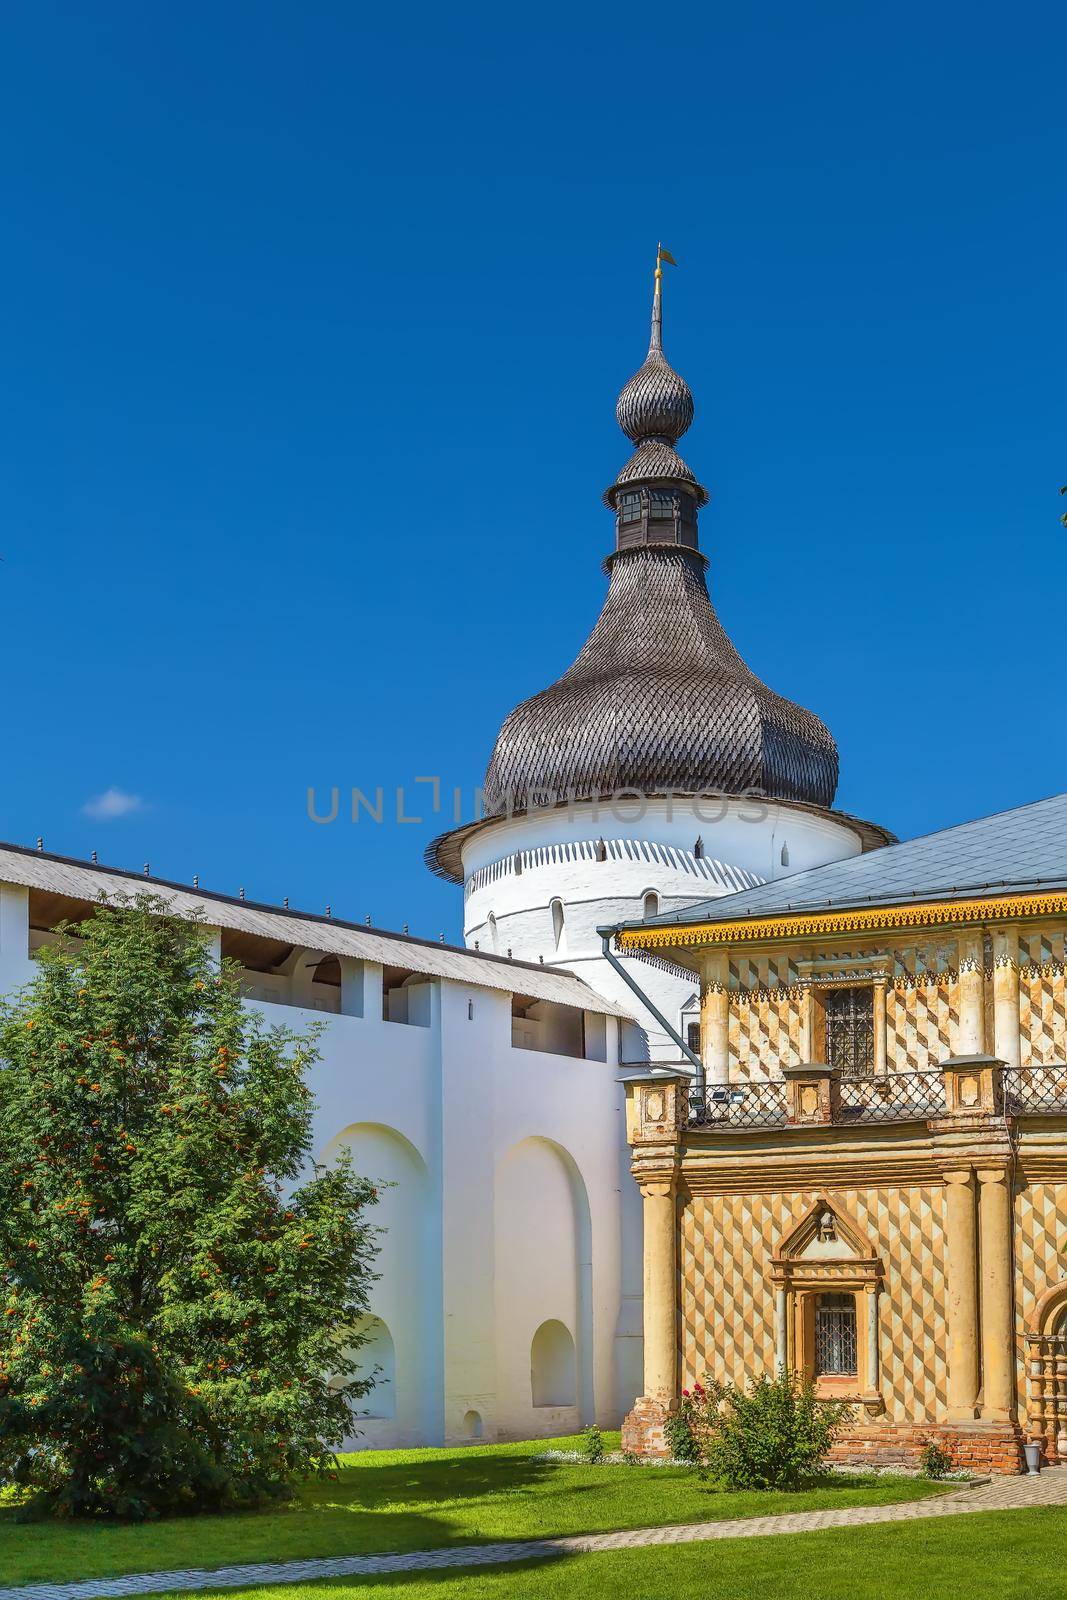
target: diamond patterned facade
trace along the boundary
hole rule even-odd
[[[1067,1014],[1064,1003],[1067,892],[1054,888],[1038,899],[1027,893],[882,911],[881,907],[794,913],[758,920],[722,912],[693,925],[688,948],[665,921],[645,937],[649,954],[697,955],[704,969],[708,1088],[684,1127],[665,1130],[660,1183],[673,1171],[677,1194],[677,1383],[689,1387],[707,1376],[742,1386],[785,1365],[812,1378],[819,1392],[855,1406],[856,1420],[836,1449],[843,1460],[887,1464],[915,1462],[925,1442],[940,1442],[958,1464],[995,1472],[1019,1471],[1026,1434],[1040,1438],[1049,1461],[1067,1461]],[[865,985],[870,996],[852,1020],[871,1029],[870,1071],[856,1079],[823,1064],[825,1021],[845,991],[853,998]],[[856,1343],[854,1372],[826,1373],[826,1331],[840,1325]],[[646,1186],[654,1177],[656,1132],[636,1120],[633,1171]],[[633,1448],[652,1413],[644,1400],[625,1436]],[[764,1083],[774,1083],[776,1115],[759,1118]],[[847,919],[847,942],[831,930]]]
[[[886,1013],[889,1056],[898,1072],[935,1071],[940,1063],[954,1053],[959,1020],[957,985],[936,981],[896,984],[889,988],[886,998]]]
[[[818,1199],[819,1191],[692,1197],[682,1212],[680,1228],[681,1330],[681,1382],[687,1387],[709,1375],[741,1385],[775,1368],[774,1293],[770,1265],[784,1238]],[[869,1233],[885,1264],[886,1292],[879,1296],[879,1345],[886,1420],[894,1424],[936,1421],[947,1402],[946,1330],[942,1304],[945,1264],[941,1190],[930,1185],[891,1189],[850,1189],[840,1197],[853,1217]]]
[[[1021,1031],[1022,1041],[1021,1061],[1024,1066],[1046,1066],[1062,1063],[1065,1059],[1063,1041],[1067,1027],[1067,983],[1065,979],[1065,934],[1061,932],[1031,935],[1021,940],[1020,957]]]

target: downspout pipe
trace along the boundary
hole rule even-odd
[[[706,1085],[704,1065],[700,1056],[689,1047],[680,1034],[637,983],[611,948],[611,942],[616,930],[609,927],[599,927],[597,931],[602,941],[602,953],[605,959],[678,1047],[694,1068],[694,1084],[693,1099],[702,1107],[706,1097]]]

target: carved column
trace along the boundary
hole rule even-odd
[[[979,1367],[976,1232],[974,1176],[970,1166],[945,1172],[946,1272],[947,1281],[946,1316],[948,1339],[948,1415],[951,1422],[974,1422],[979,1384]]]
[[[873,1069],[875,1074],[883,1074],[888,1070],[887,1061],[887,982],[883,979],[876,979],[873,985]]]
[[[728,989],[729,961],[728,952],[716,951],[708,959],[704,968],[701,995],[701,1037],[706,1079],[709,1084],[729,1082],[729,993]]]
[[[776,1287],[775,1308],[775,1368],[780,1371],[789,1370],[788,1326],[788,1304],[787,1289],[783,1284]]]
[[[960,933],[958,945],[959,987],[959,1010],[958,1039],[955,1054],[959,1056],[980,1055],[985,1049],[983,944],[981,932]]]
[[[1019,951],[1018,935],[1014,928],[996,929],[993,936],[994,969],[993,974],[994,1054],[1009,1067],[1019,1067],[1021,1060],[1020,985],[1018,961]]]
[[[865,1284],[866,1324],[866,1389],[872,1395],[877,1395],[879,1384],[879,1307],[878,1298],[879,1286],[877,1282]]]
[[[1012,1297],[1013,1281],[1011,1244],[1012,1224],[1012,1197],[1009,1171],[1005,1168],[979,1169],[979,1214],[982,1275],[981,1315],[983,1390],[982,1418],[999,1421],[1011,1420],[1016,1408],[1014,1329]]]
[[[663,1404],[678,1398],[677,1362],[676,1201],[673,1183],[642,1184],[644,1239],[644,1396]]]
[[[664,1426],[678,1402],[678,1326],[677,1195],[689,1100],[689,1079],[652,1073],[646,1078],[627,1081],[627,1130],[632,1152],[632,1170],[642,1197],[643,1253],[643,1325],[644,1345],[643,1392],[623,1422],[623,1448],[658,1458],[669,1453]]]

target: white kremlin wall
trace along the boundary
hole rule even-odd
[[[594,1422],[615,1427],[641,1387],[640,1252],[623,1262],[623,1216],[641,1204],[630,1179],[618,1069],[621,1008],[596,996],[570,976],[244,905],[0,846],[0,992],[10,993],[33,976],[32,950],[52,938],[47,922],[59,896],[66,916],[88,914],[97,893],[162,893],[180,914],[201,909],[221,951],[236,939],[247,953],[260,940],[302,940],[278,971],[246,971],[247,1000],[269,1020],[299,1031],[319,1022],[321,1059],[313,1069],[316,1153],[323,1161],[347,1144],[361,1173],[384,1184],[373,1220],[383,1230],[365,1363],[383,1368],[357,1443],[360,1447],[555,1435]],[[324,952],[337,952],[340,982],[335,988],[317,981]]]

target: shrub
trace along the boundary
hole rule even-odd
[[[954,1463],[950,1454],[935,1442],[927,1440],[920,1453],[920,1469],[923,1477],[935,1480],[945,1477],[953,1468]]]
[[[700,1461],[700,1451],[690,1422],[690,1408],[686,1402],[691,1399],[690,1391],[684,1391],[682,1403],[679,1410],[670,1414],[665,1425],[665,1437],[672,1459],[696,1463]],[[699,1384],[697,1389],[703,1392]]]
[[[750,1382],[746,1390],[712,1381],[684,1394],[681,1415],[685,1418],[695,1445],[697,1459],[707,1472],[729,1489],[794,1488],[823,1465],[832,1445],[852,1420],[851,1408],[845,1403],[818,1399],[811,1379],[801,1380],[796,1374],[781,1371],[774,1379],[764,1374]]]
[[[605,1452],[602,1433],[599,1427],[594,1424],[586,1428],[581,1435],[581,1452],[585,1460],[591,1464],[599,1464],[604,1460]]]
[[[167,915],[162,901],[147,898],[98,913],[72,931],[79,937],[40,952],[37,975],[20,995],[0,1005],[0,1481],[30,1492],[37,1513],[134,1518],[245,1505],[286,1493],[293,1475],[330,1471],[358,1400],[371,1387],[354,1360],[361,1339],[349,1331],[365,1315],[375,1239],[364,1215],[376,1192],[342,1160],[329,1169],[312,1167],[312,1098],[304,1077],[315,1055],[314,1040],[267,1028],[241,1002],[237,970],[213,965],[202,928]]]

